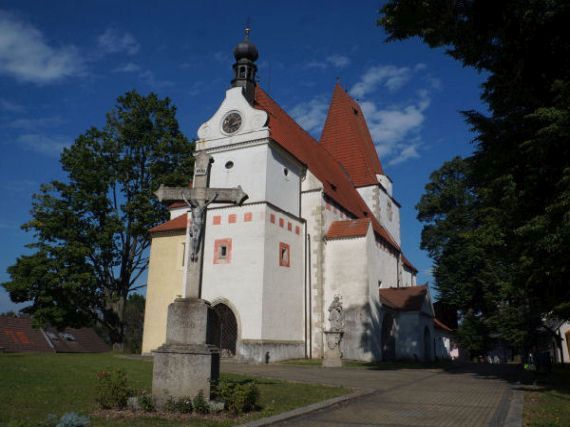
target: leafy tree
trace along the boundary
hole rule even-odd
[[[476,289],[471,285],[472,278],[466,275],[455,286],[459,292],[474,296],[479,292],[497,308],[481,318],[490,329],[515,345],[525,348],[535,343],[537,329],[548,317],[570,318],[570,289],[567,285],[570,247],[570,59],[570,41],[566,27],[570,16],[570,4],[563,0],[509,0],[501,2],[490,2],[482,0],[390,0],[382,9],[379,22],[386,30],[391,41],[418,36],[431,47],[444,47],[450,56],[489,75],[483,86],[482,98],[488,105],[489,115],[473,111],[464,112],[465,116],[476,133],[475,152],[469,159],[469,184],[477,200],[468,229],[485,240],[480,246],[493,260],[488,279],[493,285]],[[462,242],[453,239],[433,242],[442,255],[439,262],[451,266],[455,256],[456,268],[463,269],[462,262],[471,262],[467,249],[472,243],[472,238]],[[437,286],[442,277],[436,277]],[[444,291],[441,297],[449,298]]]
[[[123,343],[125,303],[130,292],[139,288],[138,281],[148,266],[149,228],[165,220],[168,213],[152,194],[161,183],[169,185],[186,185],[192,173],[192,156],[193,144],[181,133],[175,116],[176,110],[168,98],[160,99],[152,93],[145,97],[132,90],[118,98],[115,108],[107,114],[105,126],[101,129],[92,128],[77,138],[73,144],[62,152],[60,163],[67,176],[66,182],[56,181],[41,186],[40,192],[34,195],[30,221],[23,225],[23,229],[34,232],[35,242],[29,246],[36,250],[33,254],[20,257],[8,270],[12,280],[3,284],[14,302],[33,302],[25,311],[33,314],[35,322],[39,324],[48,323],[58,327],[77,327],[100,322],[107,330],[112,343]]]
[[[142,349],[143,327],[144,321],[145,301],[145,297],[137,293],[131,293],[126,302],[124,319],[125,327],[124,336],[125,334],[125,349],[131,353],[140,353]]]

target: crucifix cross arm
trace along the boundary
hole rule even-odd
[[[174,187],[169,187],[161,185],[158,190],[154,193],[159,201],[174,201],[183,200],[192,205],[195,204],[226,203],[230,203],[240,205],[244,203],[248,196],[240,186],[232,188],[210,188],[204,187],[196,188]]]

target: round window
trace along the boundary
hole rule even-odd
[[[227,163],[226,161],[225,168],[227,169],[231,169],[234,165],[233,161],[228,161]]]

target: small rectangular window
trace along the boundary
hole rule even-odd
[[[214,241],[214,257],[213,264],[227,264],[231,262],[232,243],[232,239],[219,239]]]
[[[279,247],[279,265],[285,267],[290,267],[290,247],[287,243],[280,242]]]

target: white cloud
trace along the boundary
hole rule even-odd
[[[130,62],[114,69],[113,71],[116,72],[121,72],[125,73],[136,72],[141,70],[140,66],[134,63]]]
[[[406,161],[413,158],[419,158],[420,156],[418,152],[418,145],[410,145],[402,148],[399,154],[388,162],[389,165],[396,165]]]
[[[143,82],[149,86],[154,89],[159,89],[167,87],[170,87],[174,84],[170,81],[157,79],[154,73],[150,70],[146,70],[139,73],[139,77]]]
[[[169,87],[173,85],[171,81],[157,79],[155,75],[152,71],[143,69],[138,65],[134,63],[129,62],[113,70],[114,72],[121,73],[136,73],[141,81],[145,84],[149,86],[154,89],[160,89],[165,87]]]
[[[343,68],[349,65],[350,65],[351,60],[347,57],[342,55],[339,55],[335,54],[328,57],[326,59],[329,63],[338,68]]]
[[[428,75],[425,75],[426,65],[421,62],[412,67],[397,67],[393,65],[379,65],[371,67],[362,75],[360,79],[350,90],[350,94],[355,97],[364,98],[360,103],[366,119],[374,143],[380,158],[390,165],[395,165],[411,159],[420,157],[420,149],[423,144],[420,133],[425,119],[425,112],[430,106],[432,92],[440,87],[440,81]],[[423,76],[419,79],[424,82],[424,88],[417,90],[413,99],[405,103],[397,105],[383,106],[367,97],[383,87],[392,93],[404,86],[419,72]]]
[[[80,57],[76,48],[72,46],[51,47],[47,43],[44,36],[40,31],[30,24],[22,21],[13,15],[0,10],[0,74],[10,75],[20,81],[40,84],[45,84],[57,81],[67,77],[75,76],[81,74],[83,67],[83,61]]]
[[[31,130],[39,128],[52,127],[56,127],[62,125],[66,121],[60,116],[49,116],[51,117],[28,118],[24,118],[13,120],[7,121],[3,126],[15,129],[24,129]]]
[[[408,67],[398,67],[391,65],[377,65],[369,68],[361,78],[359,82],[354,85],[350,90],[350,94],[355,97],[361,98],[374,91],[379,87],[382,86],[393,92],[405,85],[412,78],[412,70]]]
[[[308,132],[313,133],[319,133],[323,126],[329,106],[325,96],[318,96],[311,100],[310,101],[298,104],[291,110],[291,115],[299,125]]]
[[[11,113],[17,113],[25,111],[25,108],[21,105],[17,104],[5,99],[0,98],[0,110],[3,111]]]
[[[106,53],[117,53],[124,52],[130,55],[136,54],[139,50],[140,46],[136,39],[131,34],[126,32],[122,33],[117,30],[112,28],[109,28],[98,37],[98,46]]]
[[[49,136],[38,134],[23,134],[18,137],[17,140],[21,147],[27,150],[32,151],[52,157],[57,157],[65,147],[69,146],[71,142],[70,138],[60,135]]]
[[[350,58],[342,55],[335,54],[329,56],[323,60],[312,60],[305,64],[305,68],[311,68],[326,69],[332,66],[336,68],[344,68],[351,64]]]

